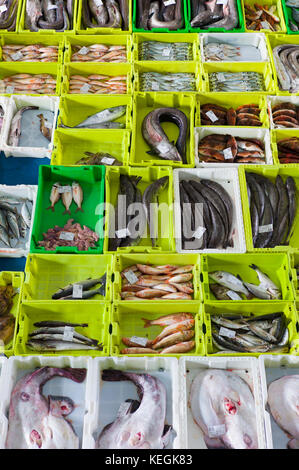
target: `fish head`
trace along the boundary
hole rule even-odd
[[[221,439],[228,448],[243,449],[257,449],[258,447],[257,435],[254,426],[250,426],[250,421],[246,412],[244,412],[240,397],[231,395],[223,398],[223,409],[225,418],[226,430],[226,434],[220,437]]]

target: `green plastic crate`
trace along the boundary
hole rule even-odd
[[[233,254],[222,255],[220,254],[203,254],[201,268],[204,302],[226,303],[231,301],[223,301],[217,300],[209,287],[210,283],[214,283],[209,277],[209,272],[220,271],[226,271],[236,276],[240,276],[242,281],[252,283],[258,285],[259,281],[256,272],[250,268],[250,264],[254,264],[264,273],[280,288],[282,295],[280,300],[289,301],[294,301],[294,296],[290,278],[291,270],[288,253],[255,253]],[[248,302],[258,304],[261,302],[263,304],[268,301],[254,298]],[[279,300],[272,300],[278,303]],[[247,300],[242,301],[247,303]]]
[[[41,38],[30,33],[16,34],[18,33],[9,33],[1,35],[0,32],[0,42],[1,46],[0,51],[0,61],[5,63],[2,57],[2,46],[7,45],[32,45],[37,44],[47,46],[58,46],[58,59],[57,64],[63,64],[64,44],[64,38],[60,36],[57,37],[52,35],[45,35]],[[46,62],[41,62],[41,64],[46,64]],[[21,61],[16,61],[16,63],[20,63]],[[21,62],[23,64],[28,62]]]
[[[26,261],[22,300],[25,302],[37,302],[41,304],[52,301],[52,295],[60,289],[68,285],[85,280],[89,278],[96,279],[101,277],[106,273],[106,289],[104,297],[99,294],[85,301],[80,299],[80,303],[87,302],[91,304],[100,301],[111,301],[112,297],[112,288],[111,281],[113,257],[110,255],[92,255],[88,256],[82,255],[67,255],[61,254],[57,255],[45,254],[30,254]],[[53,301],[61,306],[69,302],[79,302],[70,300],[66,301],[62,300]],[[97,285],[91,289],[98,289]]]
[[[169,183],[166,188],[159,192],[158,198],[159,204],[166,205],[167,212],[162,208],[158,215],[158,224],[159,230],[157,244],[155,248],[152,247],[151,241],[149,235],[149,229],[147,226],[146,236],[142,237],[138,245],[134,246],[117,248],[117,253],[145,252],[148,253],[171,252],[175,252],[175,244],[173,230],[173,209],[172,205],[173,197],[173,185],[172,172],[169,167],[153,167],[143,168],[121,167],[109,167],[106,171],[106,200],[105,198],[106,206],[105,235],[104,244],[104,253],[116,253],[115,251],[109,251],[109,237],[110,227],[113,227],[112,216],[110,206],[116,207],[119,188],[119,178],[122,173],[131,176],[142,177],[141,181],[137,184],[142,194],[149,185],[158,179],[167,176],[169,177]]]
[[[162,331],[163,327],[159,326],[151,326],[148,328],[144,328],[144,322],[142,318],[153,320],[165,315],[182,312],[182,304],[177,302],[169,302],[165,301],[165,303],[161,302],[152,302],[145,305],[141,302],[133,302],[124,304],[116,303],[112,305],[111,316],[112,327],[111,342],[111,356],[119,356],[124,357],[125,355],[119,352],[126,347],[122,341],[122,337],[129,337],[133,336],[142,337],[146,337],[152,340]],[[183,311],[194,314],[195,322],[194,328],[195,334],[193,338],[195,342],[195,347],[190,352],[184,353],[190,356],[205,355],[205,347],[203,329],[202,325],[203,321],[200,302],[192,302],[188,301],[184,303]],[[180,357],[185,354],[164,354],[157,352],[153,356],[159,355],[161,356]],[[152,354],[130,354],[129,356],[143,357],[144,356],[152,356]]]
[[[14,334],[12,340],[8,344],[0,346],[0,352],[4,354],[8,357],[12,356],[14,351],[14,347],[16,339],[18,320],[21,302],[24,278],[24,272],[2,271],[0,274],[0,286],[3,286],[11,284],[14,289],[15,289],[16,293],[13,298],[13,305],[9,313],[15,317],[15,325]]]
[[[187,43],[191,44],[192,48],[192,55],[189,61],[200,61],[199,39],[199,35],[195,34],[187,33],[168,33],[166,36],[165,33],[155,33],[154,35],[150,32],[146,32],[142,33],[133,33],[133,61],[142,61],[140,54],[140,48],[143,43],[148,41],[166,43]]]
[[[254,248],[252,241],[252,232],[249,207],[245,173],[246,171],[258,173],[268,178],[273,182],[278,174],[282,177],[284,182],[288,175],[293,177],[295,181],[297,192],[299,191],[299,166],[295,164],[293,165],[243,165],[239,167],[239,175],[241,194],[244,225],[246,239],[247,251],[252,252],[273,252],[280,251],[287,252],[293,249],[299,250],[299,212],[297,211],[296,216],[294,220],[292,232],[288,246],[282,245],[277,246],[274,248]]]
[[[288,5],[287,7],[285,0],[281,0],[282,8],[283,10],[286,27],[287,34],[299,34],[299,31],[296,32],[291,30],[290,26],[290,22],[296,23],[293,19],[292,10]]]
[[[35,215],[33,223],[31,242],[30,249],[30,253],[49,254],[60,253],[75,254],[101,254],[103,249],[103,230],[104,190],[105,166],[84,166],[72,167],[41,165],[39,168],[39,181]],[[52,251],[47,251],[42,247],[38,247],[38,241],[43,240],[43,233],[57,225],[64,226],[71,217],[82,226],[86,225],[92,230],[98,232],[99,238],[95,248],[90,248],[86,251],[79,251],[77,247],[58,247]],[[63,185],[70,184],[74,181],[78,181],[83,190],[84,199],[82,206],[84,212],[79,211],[75,214],[76,206],[73,200],[70,210],[72,215],[67,214],[63,215],[64,207],[61,200],[55,205],[55,211],[45,210],[51,204],[49,199],[53,183],[59,182]]]
[[[121,299],[120,294],[122,286],[122,279],[121,274],[122,270],[136,264],[136,263],[140,264],[163,265],[168,264],[182,266],[192,264],[194,265],[193,270],[193,287],[194,291],[193,296],[193,300],[202,300],[202,296],[200,280],[200,255],[178,254],[164,253],[158,254],[146,253],[139,254],[115,254],[114,259],[113,270],[114,274],[113,289],[113,302],[132,303],[132,301],[126,301]],[[154,302],[151,300],[142,300],[145,304],[149,302]],[[172,302],[179,302],[181,303],[186,301],[178,300]]]
[[[277,34],[286,33],[287,30],[284,18],[284,14],[282,4],[283,3],[279,0],[262,0],[262,2],[257,4],[260,5],[270,7],[274,5],[278,8],[277,9],[275,15],[279,17],[280,21],[279,25],[280,29],[279,30],[274,32],[267,29],[260,29],[259,31],[266,34],[267,35],[273,35]],[[246,26],[245,5],[248,5],[252,7],[257,3],[255,0],[242,0],[242,4],[243,12],[244,19],[245,31],[250,33],[250,32],[254,33],[258,31],[255,30],[251,30],[246,28]]]
[[[148,92],[146,93],[135,93],[133,100],[133,128],[131,149],[130,156],[130,165],[135,166],[157,166],[186,167],[194,167],[195,163],[194,158],[195,153],[194,146],[194,127],[195,97],[187,93],[164,93],[158,92],[156,93]],[[152,110],[161,107],[174,107],[184,112],[188,119],[189,131],[189,137],[187,138],[186,153],[186,164],[149,155],[150,148],[142,136],[142,123],[144,119]],[[179,132],[177,127],[174,123],[165,122],[163,127],[170,141],[176,141]]]
[[[239,23],[237,27],[233,29],[229,30],[227,30],[224,28],[218,28],[212,27],[212,24],[202,28],[197,27],[197,28],[191,26],[192,14],[191,5],[191,1],[187,0],[188,8],[188,31],[191,32],[205,33],[210,32],[236,33],[245,31],[245,26],[242,9],[242,0],[236,0],[237,11],[238,15]]]
[[[83,153],[87,151],[93,153],[102,152],[109,153],[111,156],[116,158],[124,164],[122,165],[128,165],[129,156],[130,132],[125,130],[107,130],[69,129],[56,129],[54,139],[54,150],[52,154],[51,165],[77,166],[76,162],[82,158],[87,156]]]
[[[271,130],[270,135],[271,133],[271,145],[272,149],[273,161],[276,165],[284,166],[284,167],[288,168],[290,165],[295,167],[296,168],[298,167],[296,163],[290,164],[280,164],[280,161],[278,157],[278,149],[277,144],[278,144],[280,140],[282,140],[286,138],[290,138],[295,137],[299,138],[299,129],[290,128],[288,129],[279,129]]]
[[[42,304],[30,302],[23,302],[21,306],[18,325],[18,332],[15,343],[14,354],[21,356],[33,356],[37,355],[54,356],[90,356],[92,357],[109,355],[110,347],[109,322],[110,316],[110,304],[106,302],[98,302],[91,304],[83,303],[82,305],[81,301],[66,302],[61,312],[61,304],[57,304],[53,302],[45,302]],[[76,327],[75,331],[91,338],[96,339],[103,344],[103,351],[91,350],[84,350],[46,351],[35,351],[26,346],[27,341],[30,333],[35,329],[34,322],[52,320],[79,323],[88,323],[88,327]]]
[[[294,353],[294,347],[293,343],[298,340],[298,334],[299,328],[298,319],[294,302],[277,302],[269,301],[261,306],[261,303],[251,302],[241,302],[233,301],[231,302],[217,304],[213,302],[206,303],[203,305],[204,317],[204,321],[206,328],[206,334],[205,338],[206,346],[206,355],[213,357],[214,353],[220,351],[213,345],[212,338],[212,334],[211,315],[222,315],[241,314],[250,317],[258,318],[258,316],[272,313],[283,312],[286,318],[288,330],[289,330],[289,352],[290,354]],[[217,357],[218,355],[225,356],[253,356],[257,357],[261,355],[270,354],[278,354],[274,352],[264,353],[243,353],[235,351],[237,353],[221,353],[214,356]]]
[[[9,31],[6,29],[0,29],[0,34],[14,34],[18,32],[19,32],[19,25],[21,16],[22,6],[23,0],[18,0],[18,5],[16,15],[16,23],[14,31]]]
[[[171,33],[175,32],[166,28],[154,28],[150,30],[147,30],[140,28],[137,27],[137,19],[138,11],[137,0],[132,0],[133,4],[133,17],[132,24],[133,32],[141,32],[162,33]],[[182,14],[183,24],[182,28],[175,31],[177,33],[188,33],[188,27],[187,20],[188,16],[187,9],[187,0],[182,0],[182,6],[181,10]]]
[[[83,2],[88,0],[78,0],[77,20],[76,23],[76,34],[81,35],[99,35],[104,36],[102,35],[121,34],[127,34],[132,32],[132,0],[127,0],[128,8],[128,29],[124,30],[121,28],[110,28],[106,27],[90,28],[85,28],[82,19],[82,10]]]
[[[76,17],[77,13],[78,4],[78,0],[73,0],[73,17],[72,28],[68,30],[60,32],[59,32],[54,29],[41,29],[40,28],[38,32],[31,32],[29,28],[28,30],[25,23],[26,11],[26,1],[28,0],[22,0],[22,9],[20,15],[18,31],[20,33],[27,33],[32,34],[37,36],[41,36],[41,41],[44,34],[56,34],[60,35],[71,34],[75,34]]]
[[[299,93],[291,93],[288,91],[284,91],[280,89],[280,88],[276,71],[276,67],[273,56],[273,49],[277,46],[281,45],[290,44],[299,45],[299,35],[279,34],[271,34],[266,36],[266,40],[267,40],[270,46],[271,54],[270,58],[272,66],[273,73],[275,84],[275,94],[279,96],[282,95],[282,96],[287,95],[285,96],[299,95]]]

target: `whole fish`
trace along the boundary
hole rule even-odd
[[[157,239],[156,232],[157,234],[157,228],[154,220],[153,220],[150,207],[156,199],[159,192],[165,189],[165,188],[169,182],[169,177],[165,176],[157,180],[153,183],[148,186],[143,193],[142,202],[145,208],[148,223],[150,230],[150,234],[151,238],[152,246],[155,247]]]
[[[33,325],[37,327],[63,327],[67,326],[76,327],[88,327],[88,324],[86,323],[79,323],[69,322],[59,321],[53,320],[55,321],[46,320],[44,321],[35,322]]]
[[[75,126],[71,126],[74,128],[88,128],[113,121],[125,115],[126,111],[126,105],[121,105],[119,106],[113,107],[105,109],[87,117],[87,118]]]
[[[63,288],[60,289],[52,295],[52,299],[54,299],[54,300],[69,296],[73,294],[74,286],[74,284],[78,284],[78,285],[82,286],[83,291],[87,290],[94,286],[98,284],[101,284],[105,286],[106,280],[106,274],[104,274],[101,278],[91,279],[92,278],[83,281],[79,281],[75,283],[71,284],[68,285]]]
[[[53,184],[50,195],[50,198],[51,206],[48,207],[47,210],[51,209],[52,211],[53,213],[55,209],[54,208],[55,204],[60,200],[61,194],[59,190],[60,188],[60,182]]]
[[[247,298],[250,297],[250,293],[246,287],[245,287],[243,282],[239,278],[235,276],[230,273],[223,271],[214,271],[216,272],[211,272],[210,271],[209,276],[212,280],[229,289],[236,292],[243,293]]]
[[[93,345],[81,343],[77,343],[73,341],[67,341],[56,339],[47,339],[43,340],[39,339],[39,340],[33,338],[26,342],[27,347],[35,351],[65,351],[72,350],[70,351],[91,350],[102,350],[102,345],[93,346]]]
[[[63,204],[65,208],[65,210],[63,213],[63,215],[67,214],[71,215],[70,207],[72,203],[73,199],[72,187],[69,187],[69,190],[62,193],[61,195],[61,199]]]
[[[176,345],[169,346],[165,348],[160,351],[160,354],[179,354],[189,352],[194,348],[196,344],[195,341],[191,340],[192,341],[187,341],[174,344]]]
[[[226,287],[222,286],[218,284],[214,284],[210,283],[209,286],[210,289],[215,296],[217,300],[242,300],[242,297],[238,295],[238,293]]]
[[[186,330],[190,329],[194,327],[195,321],[194,319],[189,319],[170,325],[166,326],[163,330],[151,343],[153,345],[157,343],[161,340],[167,336],[168,336],[179,331]]]
[[[157,349],[164,348],[174,345],[178,343],[187,341],[191,340],[194,336],[195,334],[194,330],[192,330],[188,329],[188,330],[177,331],[174,333],[168,335],[168,336],[164,337],[154,344],[152,345],[153,349]]]
[[[78,182],[73,182],[72,185],[72,197],[75,202],[77,205],[78,206],[75,212],[82,211],[80,212],[84,212],[81,206],[83,201],[83,192],[82,188]]]
[[[264,273],[255,265],[253,264],[249,266],[251,267],[250,268],[254,270],[256,273],[260,282],[259,287],[264,289],[270,294],[270,298],[277,299],[281,298],[281,291],[279,287]],[[248,283],[247,286],[248,288]]]
[[[39,117],[40,121],[40,130],[44,137],[50,142],[52,142],[51,141],[52,135],[51,137],[52,132],[52,128],[50,128],[46,127],[45,119],[43,115],[44,114],[40,114],[36,116]]]
[[[175,314],[165,315],[158,318],[159,319],[151,320],[143,318],[141,319],[145,322],[144,326],[145,328],[156,325],[163,326],[174,325],[186,320],[193,320],[193,315],[190,313],[177,313]]]
[[[16,112],[12,119],[8,138],[8,144],[9,146],[13,146],[15,147],[19,145],[19,142],[21,134],[21,122],[23,113],[29,110],[35,110],[40,109],[36,106],[23,106]]]

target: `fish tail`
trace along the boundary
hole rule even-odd
[[[144,327],[145,328],[150,327],[151,325],[151,320],[149,320],[145,318],[140,318],[145,322]]]
[[[52,206],[50,206],[47,208],[46,209],[46,210],[50,210],[51,209],[53,213],[54,211],[54,206],[50,205]]]
[[[68,214],[71,215],[71,213],[69,209],[66,209],[63,213],[62,215]]]
[[[102,373],[102,380],[105,381],[118,381],[129,380],[125,374],[121,371],[120,370],[105,369]]]
[[[84,212],[84,210],[80,207],[78,207],[75,212],[76,213],[79,211]]]

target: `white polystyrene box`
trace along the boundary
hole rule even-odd
[[[296,130],[296,128],[294,127],[288,127],[288,128],[280,126],[276,124],[274,124],[273,120],[272,111],[272,107],[280,103],[291,103],[298,107],[299,107],[299,96],[291,96],[293,95],[285,96],[272,96],[268,95],[267,98],[267,104],[270,123],[270,127],[271,129]],[[296,127],[299,128],[299,125]]]
[[[8,97],[0,96],[0,105],[3,109],[4,112],[2,124],[0,131],[0,151],[4,150],[3,149],[3,135],[4,129],[5,117],[7,113],[8,108],[9,98]]]
[[[4,356],[0,356],[0,392],[1,390],[0,397],[0,449],[3,448],[5,425],[5,418],[2,409],[2,403],[4,398],[3,391],[4,386],[5,382],[5,375],[6,377],[5,371],[6,365],[8,360],[7,360],[6,356],[2,355]]]

